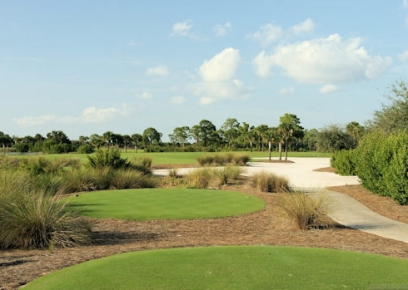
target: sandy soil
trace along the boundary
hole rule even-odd
[[[337,225],[329,229],[302,231],[296,229],[286,217],[278,205],[281,194],[260,193],[244,186],[232,186],[226,189],[244,192],[258,196],[266,201],[266,207],[260,212],[234,217],[219,219],[176,221],[154,221],[142,222],[114,220],[93,220],[93,229],[95,236],[95,245],[64,249],[55,249],[51,252],[39,250],[12,250],[0,252],[0,289],[17,289],[35,279],[56,270],[89,260],[119,253],[163,248],[230,245],[281,245],[303,247],[331,248],[352,251],[372,253],[408,259],[408,244],[401,242],[380,237]],[[348,194],[378,213],[396,220],[408,223],[408,210],[389,199],[375,195],[359,186],[342,186],[329,189]]]

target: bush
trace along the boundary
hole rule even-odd
[[[129,166],[130,162],[125,159],[121,158],[121,154],[119,150],[118,149],[104,150],[103,150],[99,149],[101,150],[97,150],[94,156],[88,156],[89,166],[96,169],[99,169],[107,167],[115,169],[122,168],[126,168]]]
[[[320,192],[320,193],[316,195],[310,196],[303,192],[295,192],[293,193],[288,193],[283,196],[280,201],[280,205],[288,216],[294,223],[299,229],[304,230],[315,228],[328,227],[332,223],[330,218],[327,215],[329,211],[329,205],[327,197],[324,192]]]
[[[211,169],[209,168],[199,168],[201,169],[196,169],[190,172],[186,177],[190,187],[201,189],[203,189],[207,188],[212,178]]]
[[[289,183],[287,179],[283,177],[277,175],[273,173],[260,172],[250,176],[250,185],[255,188],[256,188],[262,192],[287,192],[289,189]]]
[[[245,154],[239,154],[228,153],[224,154],[220,154],[206,155],[200,156],[196,159],[201,166],[212,165],[225,166],[223,165],[233,164],[243,166],[247,163],[250,159],[249,155]]]
[[[43,191],[32,191],[17,185],[11,194],[2,194],[0,197],[0,249],[21,248],[25,249],[34,248],[42,249],[55,247],[68,247],[91,243],[91,234],[89,221],[85,218],[79,217],[72,211],[67,208],[66,203],[59,201],[59,195],[52,196]]]
[[[352,176],[356,175],[356,161],[355,152],[352,148],[351,150],[346,150],[336,151],[333,155],[331,159],[331,166],[335,168],[335,172],[340,175],[347,176]]]
[[[408,203],[408,133],[404,131],[386,136],[379,132],[374,132],[367,135],[361,140],[356,152],[356,172],[363,186],[369,190],[377,194],[390,197],[402,205]]]
[[[80,145],[77,150],[77,153],[82,154],[89,154],[94,153],[95,149],[95,147],[93,145],[89,144],[82,144],[84,145]]]

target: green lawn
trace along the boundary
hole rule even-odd
[[[287,289],[408,289],[408,260],[361,253],[323,249],[259,246],[253,247],[244,247],[217,247],[172,249],[127,253],[90,261],[61,270],[40,278],[24,287],[27,290],[38,290],[56,289],[61,290],[102,289],[153,289],[179,290],[184,289],[223,289],[244,290]]]
[[[215,218],[239,215],[262,210],[266,203],[261,199],[254,196],[235,192],[213,190],[191,189],[156,189],[142,189],[101,191],[81,194],[77,197],[70,197],[69,202],[69,206],[73,207],[84,215],[94,218],[112,218],[132,220],[182,219],[209,218]]]
[[[223,154],[227,154],[224,152],[217,153],[197,152],[174,152],[152,153],[142,153],[144,152],[135,153],[128,149],[128,153],[124,153],[122,150],[121,157],[124,158],[128,158],[128,160],[134,160],[132,159],[146,156],[152,158],[153,164],[197,164],[197,157],[204,155]],[[85,165],[88,161],[87,154],[79,154],[71,153],[69,154],[50,154],[38,155],[45,158],[55,159],[60,158],[79,158]],[[330,153],[306,152],[289,152],[288,157],[290,160],[290,157],[325,157],[329,158],[333,155]],[[233,152],[231,153],[244,154],[248,154],[251,158],[255,158],[268,157],[268,152],[257,152]],[[273,158],[277,158],[279,156],[278,152],[273,152],[272,155]],[[34,158],[39,156],[17,156],[15,157],[21,157]],[[284,152],[283,155],[284,158]]]

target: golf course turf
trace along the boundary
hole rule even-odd
[[[406,260],[370,254],[324,249],[263,246],[246,246],[238,247],[225,247],[183,248],[135,252],[116,255],[100,259],[93,260],[57,271],[33,281],[24,288],[28,290],[69,289],[207,289],[367,289],[371,286],[376,287],[380,285],[390,287],[407,286],[408,261]],[[401,288],[371,288],[375,289],[403,289]]]
[[[84,215],[94,218],[111,218],[133,220],[180,219],[216,218],[240,215],[262,210],[266,203],[261,199],[254,196],[236,192],[226,191],[195,189],[156,189],[141,189],[101,191],[81,194],[77,196],[70,197],[69,202],[69,206],[74,208]]]

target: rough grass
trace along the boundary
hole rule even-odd
[[[332,222],[328,215],[330,208],[330,204],[327,196],[324,191],[318,191],[318,193],[311,195],[301,191],[288,192],[281,200],[280,204],[288,216],[299,229],[306,230],[313,228],[329,227]]]
[[[284,177],[279,176],[273,173],[261,172],[254,174],[249,177],[249,183],[253,188],[257,188],[259,191],[264,192],[273,192],[278,193],[285,192],[289,191],[289,181]]]
[[[218,247],[171,249],[127,253],[94,260],[63,269],[42,277],[25,286],[25,290],[48,289],[70,290],[75,289],[146,289],[165,289],[169,290],[190,289],[233,289],[237,290],[258,289],[314,289],[403,289],[407,284],[408,260],[393,258],[370,254],[324,249],[261,246],[253,247],[245,247]]]
[[[30,191],[23,188],[14,189],[12,194],[2,194],[0,198],[0,248],[4,249],[15,248],[24,248],[22,249],[37,248],[42,249],[56,247],[65,247],[76,246],[90,243],[91,239],[90,224],[88,220],[82,217],[77,216],[73,211],[66,208],[66,203],[59,201],[59,195],[50,195],[43,191]]]

